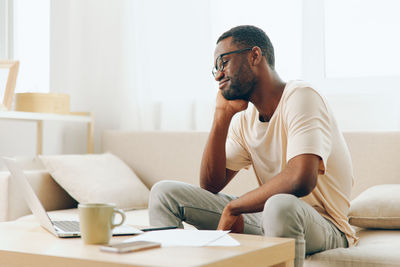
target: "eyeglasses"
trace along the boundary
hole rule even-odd
[[[252,48],[244,48],[246,49],[242,49],[229,52],[225,53],[222,54],[218,56],[215,62],[215,66],[213,67],[212,72],[212,73],[215,78],[218,72],[222,72],[224,69],[224,67],[227,62],[228,61],[223,61],[223,56],[230,55],[228,54],[240,53],[246,51],[252,50]]]

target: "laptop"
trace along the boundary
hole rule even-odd
[[[71,220],[67,221],[61,221],[51,220],[22,170],[22,169],[14,158],[2,157],[11,174],[12,178],[21,189],[21,193],[23,194],[26,201],[31,210],[34,215],[39,221],[42,227],[51,233],[59,237],[80,237],[80,230],[79,221],[75,221]],[[142,233],[144,232],[136,228],[129,226],[123,225],[113,229],[113,235],[133,235]]]

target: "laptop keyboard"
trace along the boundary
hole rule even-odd
[[[79,232],[80,230],[79,222],[77,221],[52,221],[55,226],[65,232]]]

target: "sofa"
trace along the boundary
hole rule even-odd
[[[398,163],[400,155],[400,132],[343,132],[353,161],[355,181],[351,197],[350,221],[354,226],[360,239],[354,247],[333,249],[308,256],[304,266],[400,266],[400,201],[396,195],[400,195],[400,167]],[[102,150],[114,154],[130,168],[149,190],[159,180],[172,179],[198,185],[200,163],[204,146],[207,140],[208,132],[145,132],[105,131],[102,138]],[[54,180],[39,158],[20,158],[28,179],[52,219],[77,219],[77,201],[62,187]],[[7,171],[1,171],[0,176],[0,221],[25,220],[35,220],[13,181]],[[235,179],[222,191],[229,194],[240,195],[258,186],[253,169],[239,171]],[[144,208],[126,211],[128,224],[148,226],[148,209]]]

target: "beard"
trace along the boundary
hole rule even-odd
[[[231,77],[229,77],[230,81],[230,85],[228,89],[222,91],[222,94],[226,100],[243,100],[248,101],[254,89],[255,81],[254,75],[247,64],[243,64],[240,68],[236,74]]]

